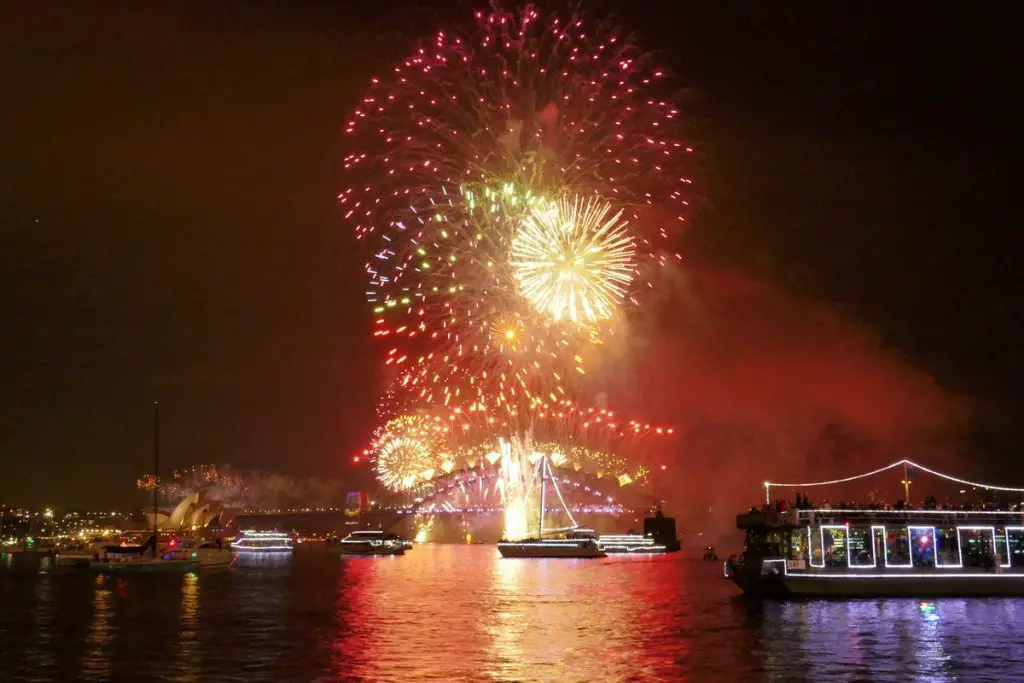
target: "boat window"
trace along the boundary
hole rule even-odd
[[[1005,527],[997,527],[995,530],[995,545],[997,557],[997,562],[1003,567],[1011,567],[1011,562],[1010,558],[1011,552],[1009,546]]]
[[[1024,528],[1008,529],[1011,567],[1020,567],[1024,566]]]
[[[897,567],[901,566],[906,567],[912,566],[909,548],[909,535],[906,527],[887,527],[885,540],[886,542],[886,566],[893,567]]]
[[[910,549],[912,559],[912,563],[914,567],[935,567],[934,527],[909,527]]]
[[[875,556],[873,549],[871,529],[868,527],[854,527],[849,529],[850,557],[850,566],[861,567],[871,567],[875,566]]]
[[[994,529],[990,527],[959,527],[963,564],[966,567],[989,568],[995,565]]]
[[[935,531],[935,540],[936,566],[945,567],[961,567],[959,539],[956,527],[937,527]]]
[[[806,560],[808,551],[807,538],[807,534],[801,529],[791,531],[788,559],[801,560]]]
[[[823,546],[823,554],[825,561],[825,566],[830,567],[842,567],[844,568],[848,566],[848,529],[844,526],[840,527],[836,526],[830,526],[828,527],[822,526]]]
[[[808,534],[810,538],[810,565],[813,567],[825,567],[822,544],[822,535],[820,527],[808,527]]]

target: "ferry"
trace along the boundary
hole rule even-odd
[[[737,516],[737,527],[747,533],[742,553],[725,562],[725,575],[749,595],[760,597],[886,597],[987,596],[1024,595],[1024,512],[1017,510],[907,509],[897,510],[812,508],[780,510],[771,505]],[[961,484],[1017,492],[1024,490],[990,486],[954,479]]]
[[[293,549],[293,542],[291,537],[287,534],[275,531],[268,532],[244,531],[242,537],[232,543],[231,547],[235,552],[246,553],[291,553]]]
[[[352,533],[339,541],[335,547],[341,555],[350,556],[374,556],[403,555],[406,549],[412,545],[394,534],[388,534],[381,530],[361,530]]]

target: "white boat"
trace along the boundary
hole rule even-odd
[[[503,558],[568,558],[585,559],[606,557],[606,553],[599,548],[593,530],[580,528],[576,523],[562,499],[554,473],[550,471],[547,458],[543,457],[540,466],[540,503],[538,537],[519,540],[503,540],[498,542],[498,550]],[[544,519],[545,515],[546,486],[549,475],[554,489],[572,523],[570,527],[546,531],[553,536],[545,537]]]
[[[233,542],[231,547],[235,552],[246,553],[291,553],[293,549],[293,541],[289,535],[281,532],[268,532],[246,531],[241,538]]]
[[[386,555],[404,555],[408,542],[393,534],[387,534],[380,530],[363,530],[354,532],[338,542],[335,547],[342,555],[363,556]]]

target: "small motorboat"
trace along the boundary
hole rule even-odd
[[[403,555],[411,543],[394,534],[386,533],[381,530],[363,530],[354,532],[337,543],[334,547],[343,556]]]

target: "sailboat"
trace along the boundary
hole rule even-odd
[[[174,573],[184,573],[194,571],[200,568],[201,564],[197,559],[179,557],[175,552],[161,554],[159,548],[158,510],[160,435],[159,404],[154,402],[154,476],[158,485],[154,485],[153,496],[152,535],[147,542],[139,546],[108,546],[104,548],[102,556],[90,562],[89,567],[90,571],[103,574],[126,574],[159,572]],[[151,557],[145,556],[151,550]]]
[[[498,543],[499,552],[503,558],[568,558],[585,559],[607,557],[599,547],[593,530],[580,527],[573,518],[560,493],[556,476],[549,466],[547,457],[542,457],[540,468],[541,477],[540,496],[539,529],[537,537],[513,541],[503,540]],[[546,489],[549,475],[556,494],[573,525],[567,527],[545,530],[544,521],[546,506]],[[546,532],[552,536],[545,537]]]

